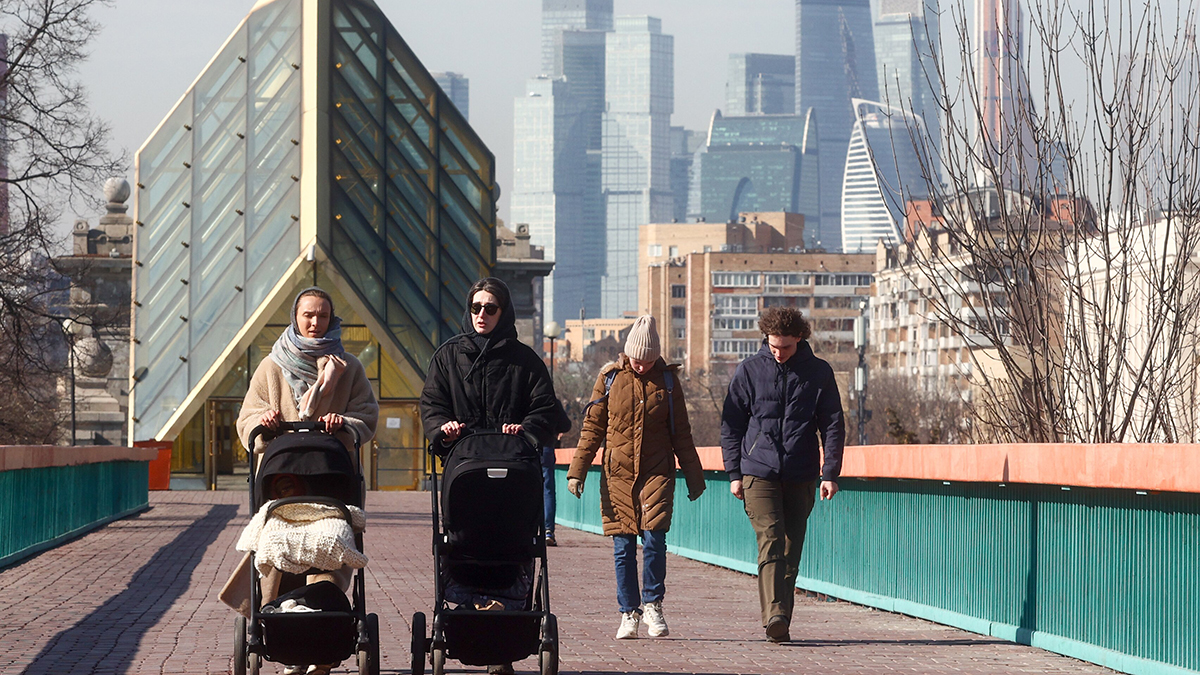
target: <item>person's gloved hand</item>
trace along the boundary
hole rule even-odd
[[[575,478],[568,478],[567,486],[569,492],[578,498],[581,498],[584,486],[584,484],[582,480]]]
[[[702,495],[705,490],[705,486],[701,486],[696,492],[689,491],[688,496],[689,501],[694,501],[698,499]]]

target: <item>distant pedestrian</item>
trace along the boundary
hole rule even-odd
[[[547,546],[557,546],[555,531],[556,507],[556,489],[555,478],[557,458],[556,450],[561,444],[561,440],[564,434],[571,430],[572,423],[560,400],[558,411],[558,424],[553,442],[545,444],[542,451],[542,468],[544,503],[544,517],[545,539]]]
[[[722,415],[722,450],[732,494],[742,501],[757,538],[760,607],[767,639],[777,643],[789,641],[796,580],[810,512],[814,504],[819,477],[821,499],[831,499],[837,493],[845,435],[842,405],[833,370],[827,362],[816,357],[807,341],[812,330],[797,308],[771,307],[760,316],[759,327],[765,337],[760,351],[740,363],[728,388]],[[820,454],[824,445],[824,463]]]
[[[642,316],[634,323],[618,361],[604,367],[597,378],[576,451],[568,473],[568,491],[580,498],[587,473],[600,446],[605,446],[600,483],[600,503],[604,534],[613,536],[618,608],[622,616],[616,639],[638,638],[639,619],[646,621],[649,637],[669,635],[661,603],[665,595],[666,537],[672,517],[677,458],[686,480],[689,500],[696,500],[705,489],[703,472],[691,433],[677,365],[667,365],[660,355],[660,343],[653,316]],[[643,588],[639,591],[636,552],[638,535],[643,541]]]

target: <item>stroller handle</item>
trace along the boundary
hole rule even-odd
[[[461,430],[459,437],[447,446],[443,446],[444,453],[439,453],[436,447],[441,441],[436,438],[427,444],[427,451],[429,454],[445,456],[449,454],[457,443],[470,435],[480,433],[503,433],[499,430],[493,429],[480,429],[464,426]],[[541,451],[541,443],[537,436],[530,431],[523,429],[517,436],[523,439],[527,442],[537,451]]]
[[[255,427],[251,432],[248,440],[250,449],[255,446],[257,439],[261,436],[269,440],[277,437],[285,432],[317,432],[330,433],[325,422],[318,420],[308,420],[310,421],[287,422],[281,421],[275,429],[271,429],[261,424]],[[358,450],[362,444],[358,431],[353,425],[343,424],[342,428],[350,431],[354,438],[354,447]]]

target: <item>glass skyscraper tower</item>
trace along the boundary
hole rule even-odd
[[[879,80],[879,99],[885,104],[911,112],[922,119],[934,152],[941,150],[941,112],[938,101],[941,95],[941,85],[932,60],[939,38],[938,0],[879,0],[880,15],[875,24],[875,43]]]
[[[546,317],[564,323],[567,319],[577,317],[582,307],[593,317],[601,312],[600,286],[605,267],[605,213],[601,183],[602,117],[605,105],[606,36],[613,26],[612,0],[543,0],[543,76],[528,80],[526,96],[514,101],[514,184],[512,188],[511,220],[530,225],[531,243],[545,247],[545,255],[556,263],[554,272],[544,281],[544,309]]]
[[[606,317],[617,317],[628,311],[639,311],[637,304],[638,228],[643,224],[668,221],[673,216],[674,196],[671,190],[670,163],[670,117],[673,111],[673,36],[661,34],[661,20],[651,16],[616,17],[613,31],[606,38],[606,110],[603,116],[602,143],[602,185],[606,210],[606,268],[602,283],[601,313]]]
[[[795,110],[795,57],[790,55],[781,55],[744,53],[730,55],[726,92],[725,116],[741,116],[753,114],[778,114],[791,115]]]
[[[811,107],[816,113],[821,161],[821,178],[820,183],[822,212],[817,229],[821,245],[830,249],[836,248],[841,240],[841,226],[839,209],[843,170],[851,132],[855,121],[851,100],[855,98],[877,100],[878,80],[876,71],[870,0],[796,0],[796,113],[803,116]],[[806,225],[806,232],[814,230],[810,220]]]
[[[923,174],[936,166],[936,157],[917,150],[912,138],[923,138],[922,120],[899,107],[856,99],[853,104],[856,116],[844,172],[841,210],[843,227],[842,251],[848,253],[873,253],[879,238],[890,244],[901,241],[902,233],[900,229],[905,217],[905,203],[911,199],[928,197],[929,185]]]

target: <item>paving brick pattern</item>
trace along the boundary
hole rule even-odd
[[[0,572],[0,673],[190,674],[231,672],[233,613],[217,601],[218,591],[240,557],[232,547],[248,518],[244,492],[152,492],[151,510],[108,526]],[[610,539],[561,528],[559,547],[550,552],[551,604],[560,621],[563,673],[1100,673],[1113,671],[1038,650],[846,603],[798,597],[791,644],[773,645],[761,640],[754,578],[673,556],[668,561],[668,594],[664,607],[672,632],[668,638],[614,641],[617,622]],[[368,500],[368,607],[381,617],[383,673],[408,672],[409,619],[414,611],[428,611],[432,601],[429,500],[425,493],[372,493]],[[537,672],[535,658],[516,664],[517,672]],[[449,672],[482,672],[450,661]],[[334,672],[357,672],[352,659]],[[263,673],[281,672],[276,664],[265,664]]]

